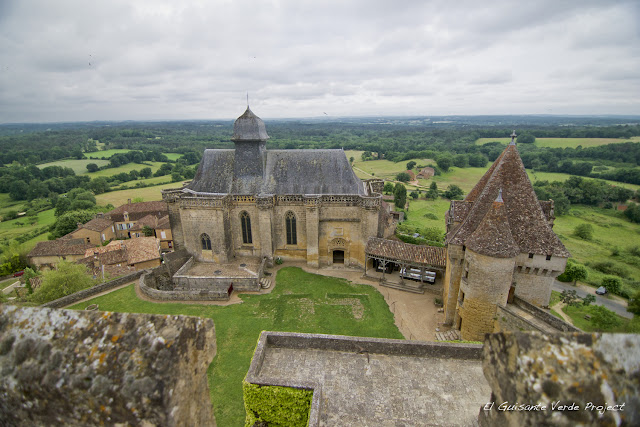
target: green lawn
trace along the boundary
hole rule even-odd
[[[115,188],[116,190],[121,188],[125,186],[128,187],[132,187],[139,183],[155,186],[163,184],[171,183],[171,175],[164,175],[166,176],[155,177],[144,179],[140,179],[133,181],[126,182]],[[178,184],[180,183],[175,183]]]
[[[163,153],[169,160],[174,161],[178,159],[178,158],[182,156],[182,154],[178,153]]]
[[[77,175],[87,174],[88,172],[86,168],[86,164],[92,163],[97,164],[99,167],[107,165],[109,163],[107,160],[89,159],[69,159],[65,160],[61,160],[37,165],[40,169],[50,166],[58,166],[72,168]]]
[[[181,188],[181,182],[177,182],[173,183],[168,183],[156,186],[143,188],[135,188],[124,190],[119,190],[101,194],[96,196],[97,204],[102,205],[112,204],[113,206],[117,207],[123,204],[127,203],[128,199],[141,198],[145,201],[153,201],[162,200],[161,191],[162,189],[171,188]],[[134,186],[137,181],[133,181],[128,184]]]
[[[570,317],[574,325],[575,326],[586,332],[629,332],[630,320],[618,315],[614,313],[615,317],[621,322],[619,326],[604,329],[594,326],[591,320],[585,319],[585,315],[592,315],[593,306],[566,306],[561,310]]]
[[[111,293],[71,307],[75,309],[83,309],[92,304],[98,304],[100,310],[111,311],[149,313],[175,315],[180,314],[212,318],[215,323],[217,343],[217,355],[208,371],[210,392],[217,424],[221,426],[242,426],[245,418],[241,387],[242,381],[247,372],[260,332],[264,330],[277,331],[287,331],[387,338],[403,338],[394,323],[393,316],[380,293],[372,286],[351,284],[347,280],[306,273],[301,268],[282,268],[277,274],[277,285],[269,295],[241,295],[242,304],[223,306],[170,303],[152,303],[138,299],[132,285]]]
[[[433,201],[420,198],[415,200],[410,199],[410,205],[406,220],[402,223],[410,226],[420,228],[431,227],[440,228],[444,234],[446,227],[444,217],[446,211],[449,209],[450,201],[445,199],[440,199]],[[438,219],[428,218],[424,216],[430,214],[435,215]]]
[[[629,141],[638,142],[640,141],[640,137],[635,137],[631,138],[561,138],[536,138],[536,142],[534,144],[539,147],[562,148],[570,147],[574,148],[580,145],[584,148],[610,144],[613,143],[620,143]],[[487,143],[496,141],[506,144],[510,142],[511,138],[506,137],[504,138],[480,138],[476,140],[476,144],[483,145]]]
[[[372,172],[378,178],[395,179],[395,177],[398,173],[406,171],[406,164],[410,161],[415,161],[417,165],[421,165],[425,166],[430,163],[436,163],[431,159],[412,159],[395,163],[388,160],[375,160],[363,162],[360,157],[357,157],[353,164],[357,176],[363,179],[370,179]],[[365,172],[364,174],[356,169],[360,169]],[[346,158],[350,158],[348,154]]]

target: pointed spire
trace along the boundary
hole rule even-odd
[[[515,128],[510,136],[511,136],[511,141],[509,145],[515,145],[515,139],[517,136],[515,132]]]

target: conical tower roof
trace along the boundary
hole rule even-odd
[[[468,213],[460,225],[448,238],[448,243],[462,245],[468,245],[467,243],[491,209],[501,188],[506,213],[504,216],[510,230],[512,238],[521,253],[530,253],[568,257],[569,253],[551,228],[541,207],[515,145],[509,144],[464,200],[471,205]]]
[[[234,129],[232,139],[233,142],[248,141],[265,141],[269,139],[264,122],[247,107],[246,111],[239,117],[238,117],[234,123]]]
[[[475,252],[485,255],[500,258],[511,258],[520,253],[520,249],[513,239],[505,207],[500,193],[498,197],[493,203],[479,225],[466,242],[466,247]]]

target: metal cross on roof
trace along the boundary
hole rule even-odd
[[[517,135],[516,134],[514,129],[511,135],[510,135],[512,139],[511,140],[510,146],[511,145],[515,145],[515,139]]]

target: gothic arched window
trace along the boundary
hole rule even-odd
[[[243,211],[240,216],[241,221],[242,233],[243,244],[252,244],[251,223],[249,215],[246,211]]]
[[[297,242],[296,218],[293,212],[289,211],[286,215],[285,218],[286,234],[286,238],[287,244],[296,246]]]
[[[206,234],[202,234],[201,236],[201,240],[202,250],[212,250],[210,237]]]

